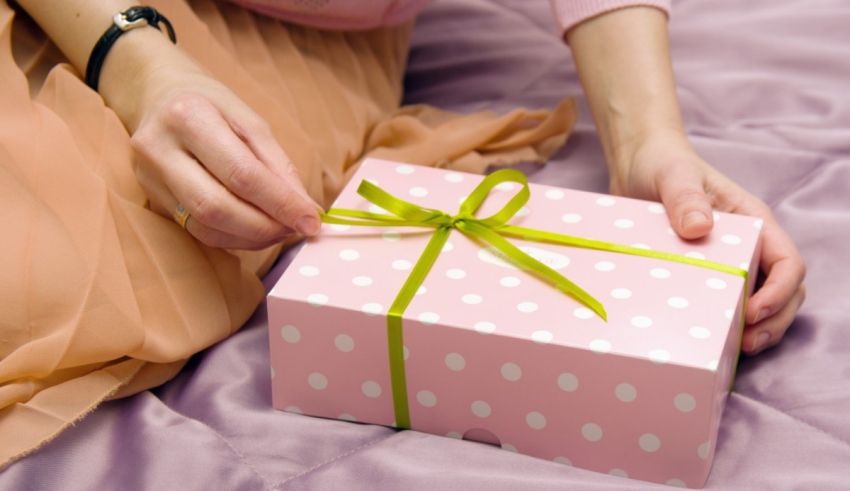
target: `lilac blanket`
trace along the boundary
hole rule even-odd
[[[742,358],[736,389],[725,412],[709,489],[850,489],[850,279],[850,35],[850,5],[844,0],[795,1],[787,0],[684,0],[674,4],[671,27],[676,72],[687,125],[698,151],[710,162],[767,201],[800,246],[808,264],[808,299],[781,346],[755,358]],[[160,389],[106,405],[42,450],[0,474],[1,489],[179,489],[462,490],[650,489],[662,487],[587,471],[511,453],[494,447],[414,432],[288,414],[271,410],[265,314],[262,307],[240,333],[194,359],[179,377]],[[461,111],[489,107],[504,111],[516,106],[551,106],[564,95],[581,93],[568,52],[553,33],[547,2],[520,0],[442,0],[423,13],[416,32],[407,81],[409,102],[426,102]],[[565,149],[546,167],[532,170],[531,180],[601,192],[607,188],[601,153],[586,111]],[[286,266],[290,253],[265,280],[270,287]]]

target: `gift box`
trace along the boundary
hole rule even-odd
[[[680,486],[702,487],[711,466],[720,418],[739,354],[745,301],[751,287],[748,277],[757,270],[761,219],[715,212],[715,228],[707,239],[684,241],[673,232],[661,204],[523,182],[521,173],[511,169],[483,176],[370,159],[365,160],[326,216],[321,234],[305,243],[268,297],[273,407],[301,414],[398,427],[495,444],[505,449],[605,473]]]

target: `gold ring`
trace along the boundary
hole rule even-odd
[[[185,208],[182,204],[178,203],[172,215],[174,219],[181,227],[185,229],[188,221],[191,215]]]

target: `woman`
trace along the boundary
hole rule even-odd
[[[551,113],[518,111],[499,117],[483,114],[455,116],[424,107],[398,109],[411,18],[426,1],[325,2],[263,2],[259,17],[242,7],[208,2],[152,2],[174,25],[180,44],[149,26],[127,30],[111,47],[96,78],[97,93],[82,82],[93,47],[117,14],[133,4],[124,0],[71,0],[60,2],[19,0],[20,14],[0,2],[0,74],[5,89],[0,94],[0,192],[5,236],[0,245],[0,462],[8,463],[47,441],[106,398],[124,396],[164,382],[178,371],[187,357],[230,334],[241,325],[264,295],[259,280],[285,243],[319,232],[318,208],[331,202],[364,154],[481,172],[490,164],[544,159],[562,143],[576,115],[568,101]],[[717,172],[693,152],[681,122],[668,51],[664,2],[562,0],[552,3],[575,59],[604,149],[614,193],[663,201],[675,231],[687,239],[710,233],[713,208],[759,216],[765,220],[762,266],[767,278],[749,303],[743,350],[754,354],[780,341],[803,299],[803,264],[792,242],[778,225],[766,205]],[[270,15],[319,27],[350,30],[386,26],[366,31],[334,32],[277,22]],[[44,30],[27,23],[25,12]]]

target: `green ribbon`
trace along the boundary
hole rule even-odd
[[[744,277],[746,294],[747,270],[712,261],[672,253],[657,251],[512,225],[507,223],[528,201],[530,193],[526,176],[522,172],[512,169],[502,169],[486,176],[461,204],[457,214],[451,215],[440,210],[423,207],[394,196],[367,180],[361,182],[357,191],[361,196],[390,213],[386,214],[343,208],[332,208],[321,216],[324,223],[385,227],[424,227],[436,229],[388,310],[387,321],[388,350],[394,409],[397,427],[410,429],[410,421],[403,350],[402,316],[437,259],[452,229],[456,229],[479,244],[488,244],[501,252],[504,258],[518,267],[548,283],[585,306],[607,322],[607,312],[600,301],[553,269],[514,246],[505,237],[653,258],[692,265]],[[495,186],[506,181],[520,184],[520,190],[497,212],[487,218],[478,218],[475,214]]]

